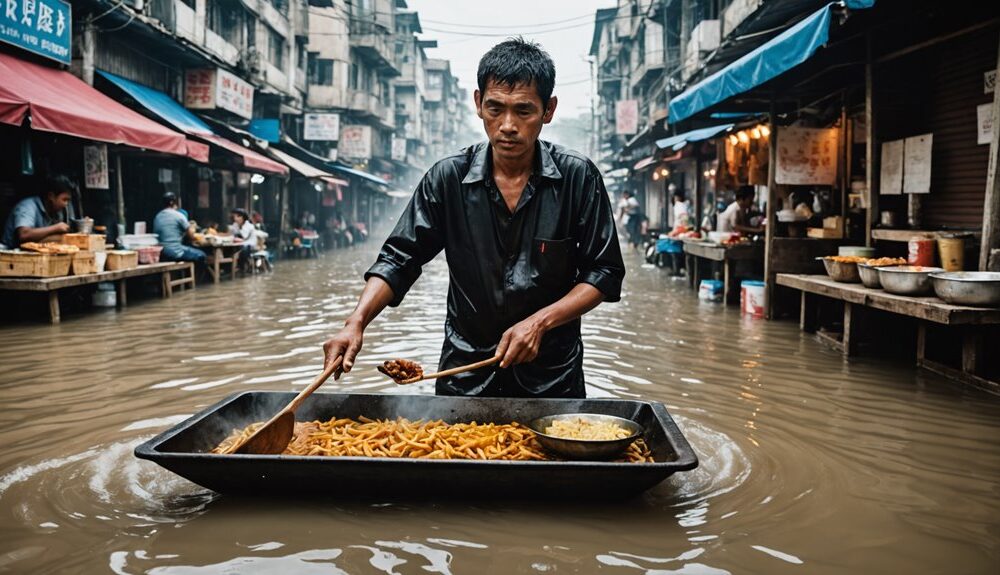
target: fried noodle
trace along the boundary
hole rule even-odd
[[[283,454],[305,456],[344,456],[443,459],[468,459],[524,461],[533,460],[542,461],[555,459],[542,448],[532,430],[520,424],[468,423],[448,424],[440,420],[430,421],[412,421],[402,418],[394,420],[374,420],[360,416],[357,421],[345,418],[295,423],[292,439]],[[655,461],[641,437],[632,443],[619,461],[639,463]],[[234,444],[247,438],[263,424],[255,423],[243,429],[236,429],[211,452],[224,453]]]

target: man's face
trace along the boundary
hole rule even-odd
[[[753,203],[754,196],[747,196],[749,197],[741,198],[738,202],[739,206],[744,210],[749,210]]]
[[[497,83],[491,79],[487,84],[484,92],[475,91],[474,96],[478,115],[482,120],[495,155],[507,159],[519,158],[532,152],[543,125],[552,121],[557,102],[556,97],[551,97],[545,108],[534,83],[511,86]]]
[[[48,211],[53,214],[63,211],[68,205],[71,200],[71,194],[67,192],[50,193],[45,196],[47,197]]]

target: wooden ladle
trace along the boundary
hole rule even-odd
[[[293,435],[295,418],[294,412],[301,404],[308,397],[339,369],[342,363],[341,357],[324,370],[308,387],[303,390],[280,411],[243,441],[236,443],[227,450],[225,454],[281,454],[287,447]]]
[[[422,374],[418,376],[403,380],[395,380],[397,384],[402,385],[414,383],[424,380],[434,379],[453,375],[477,369],[497,363],[501,358],[499,355],[474,363],[430,374]]]

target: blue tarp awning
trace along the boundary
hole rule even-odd
[[[100,75],[127,93],[145,107],[171,125],[185,133],[197,135],[214,134],[213,130],[203,121],[165,93],[142,85],[113,74],[98,70]]]
[[[379,177],[364,171],[348,167],[333,163],[329,163],[328,166],[333,169],[351,175],[362,178],[377,184],[385,186],[390,186],[389,182]]]
[[[690,131],[685,133],[661,139],[656,141],[657,148],[662,149],[670,148],[674,151],[680,150],[689,143],[701,141],[711,138],[722,132],[732,129],[734,125],[732,123],[708,127]]]
[[[690,117],[733,96],[746,92],[805,62],[828,42],[831,22],[831,9],[836,3],[830,3],[802,20],[772,39],[691,87],[671,100],[669,106],[669,122],[674,123]],[[875,4],[875,0],[847,0],[846,7],[853,9],[869,8]]]

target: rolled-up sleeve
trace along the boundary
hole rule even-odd
[[[443,214],[442,195],[435,185],[433,175],[429,173],[422,179],[394,229],[383,245],[376,261],[364,275],[366,281],[373,276],[381,278],[388,283],[393,293],[393,298],[389,305],[394,307],[399,305],[408,291],[420,276],[423,265],[435,257],[443,248]]]
[[[603,293],[606,302],[615,302],[621,300],[621,286],[625,274],[625,270],[613,217],[613,210],[600,174],[594,166],[586,177],[578,223],[578,271],[577,282],[590,284]]]

